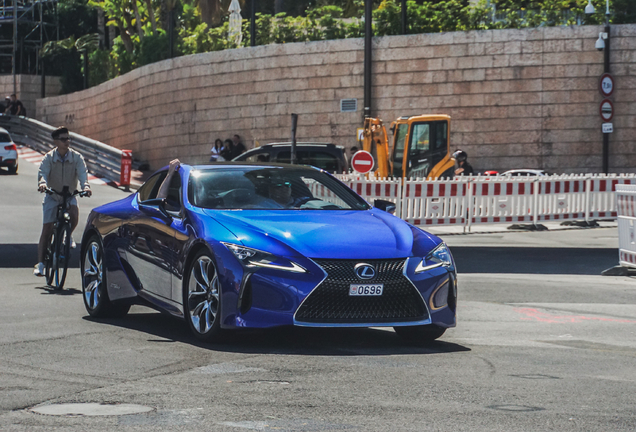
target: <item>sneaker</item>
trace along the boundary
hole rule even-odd
[[[45,267],[44,263],[41,262],[34,266],[33,274],[36,276],[40,277],[44,277],[45,275]]]
[[[76,243],[73,238],[73,236],[71,236],[71,248],[74,249],[77,247]]]

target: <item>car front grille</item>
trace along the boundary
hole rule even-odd
[[[326,279],[308,295],[297,312],[295,317],[297,322],[344,324],[367,323],[384,323],[414,321],[428,319],[428,313],[420,295],[410,281],[403,274],[406,259],[381,260],[321,260],[315,259],[316,263],[323,268],[327,275]],[[350,284],[380,284],[384,284],[382,296],[349,296]],[[375,266],[376,276],[369,280],[361,280],[355,273],[354,267],[362,262]]]

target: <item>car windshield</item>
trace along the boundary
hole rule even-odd
[[[0,143],[4,143],[11,142],[11,139],[8,133],[4,133],[0,132]]]
[[[210,169],[194,170],[190,176],[188,190],[189,201],[196,207],[215,209],[246,210],[251,209],[264,210],[268,209],[311,210],[366,210],[371,207],[352,191],[334,178],[317,170],[256,166],[254,167],[221,167]]]

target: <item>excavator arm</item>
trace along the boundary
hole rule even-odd
[[[381,178],[388,177],[391,170],[390,163],[390,152],[388,138],[386,129],[381,119],[365,117],[363,136],[363,150],[372,154],[376,162],[376,167],[375,176]]]

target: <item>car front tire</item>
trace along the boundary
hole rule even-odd
[[[85,307],[90,316],[95,318],[114,317],[118,317],[126,315],[130,308],[130,304],[111,302],[108,296],[106,275],[103,265],[103,248],[101,243],[97,237],[93,236],[89,240],[87,245],[84,251],[81,263],[82,285],[82,291]]]
[[[218,271],[215,263],[208,250],[202,250],[196,254],[189,265],[183,285],[183,296],[184,316],[192,333],[199,339],[209,342],[221,341],[224,335],[220,326],[221,316],[221,289]]]

